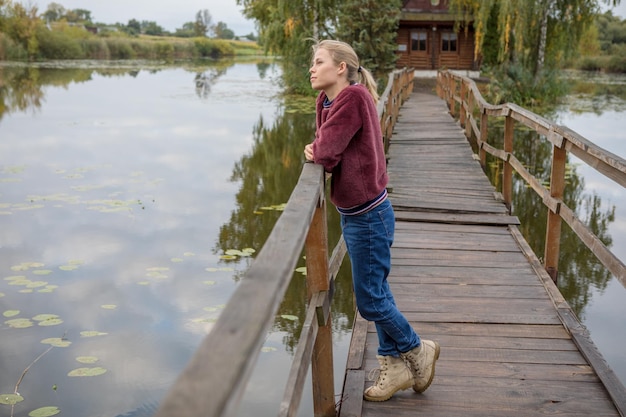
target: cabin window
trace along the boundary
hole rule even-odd
[[[427,33],[424,29],[420,31],[411,31],[411,51],[427,51]]]
[[[442,35],[442,51],[445,52],[456,52],[457,50],[457,34],[453,32],[443,32]]]

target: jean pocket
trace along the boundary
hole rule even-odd
[[[389,239],[393,239],[395,230],[395,217],[394,213],[393,208],[388,202],[385,206],[380,208],[377,213],[380,220],[382,226],[385,230],[386,234]]]

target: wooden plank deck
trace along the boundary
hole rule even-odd
[[[396,232],[392,255],[392,270],[389,279],[397,303],[422,338],[438,340],[442,349],[433,384],[423,395],[409,390],[396,393],[389,401],[378,403],[363,401],[362,392],[371,383],[366,375],[378,365],[375,357],[378,344],[374,326],[357,315],[348,358],[339,417],[415,416],[444,417],[533,416],[555,415],[572,416],[620,416],[619,411],[597,373],[586,358],[602,358],[518,231],[518,218],[509,215],[475,158],[462,130],[448,113],[445,103],[432,93],[415,91],[403,106],[389,149],[390,196],[396,212]]]

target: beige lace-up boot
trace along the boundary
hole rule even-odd
[[[401,358],[397,358],[392,356],[383,356],[377,355],[380,367],[379,369],[373,369],[370,373],[370,381],[372,372],[379,371],[378,377],[374,385],[365,390],[364,394],[364,398],[369,401],[385,401],[392,397],[394,393],[400,390],[404,390],[410,387],[414,384],[413,376],[405,361]]]
[[[432,383],[435,373],[435,362],[439,357],[440,351],[440,347],[438,343],[430,340],[422,340],[420,346],[400,355],[407,361],[411,370],[415,382],[413,386],[414,391],[418,393],[424,392]]]

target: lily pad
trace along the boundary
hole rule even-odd
[[[39,322],[38,325],[41,326],[53,326],[58,325],[63,323],[63,320],[59,318],[55,318],[51,319],[45,320]]]
[[[81,331],[80,333],[81,337],[91,337],[107,335],[108,333],[96,331]]]
[[[32,411],[27,415],[30,417],[48,417],[56,415],[60,413],[60,409],[58,407],[54,406],[46,406],[48,407],[43,407],[36,409]]]
[[[48,275],[53,272],[51,271],[53,270],[43,269],[38,269],[40,270],[35,270],[34,269],[33,274],[38,275]]]
[[[41,326],[52,326],[61,324],[63,321],[58,315],[52,314],[39,314],[31,318],[35,321],[39,322],[38,325]]]
[[[111,304],[105,304],[100,306],[102,307],[100,308],[111,310],[115,310],[117,307],[117,305]]]
[[[23,401],[24,399],[21,395],[17,394],[0,394],[0,404],[13,405]]]
[[[80,356],[75,359],[78,361],[78,362],[86,364],[91,364],[95,363],[99,360],[97,357],[93,356]]]
[[[284,314],[285,315],[281,315],[281,318],[288,320],[295,321],[299,320],[297,316]]]
[[[4,297],[6,295],[4,293],[0,292],[0,297]]]
[[[48,339],[44,339],[40,342],[43,344],[47,344],[51,345],[55,347],[66,347],[71,346],[72,342],[68,340],[60,338],[46,338]]]
[[[59,267],[59,269],[65,271],[69,271],[73,270],[78,269],[78,266],[76,265],[63,265]]]
[[[5,277],[4,280],[9,281],[13,281],[17,280],[20,281],[27,280],[27,277],[22,275],[15,275],[17,276],[13,276]]]
[[[8,318],[11,317],[17,316],[20,312],[19,310],[8,310],[3,313],[3,316]]]
[[[73,370],[68,373],[68,376],[73,377],[78,377],[97,376],[101,375],[107,372],[108,371],[104,368],[100,367],[96,367],[92,368],[85,367],[83,368],[78,368]]]
[[[25,286],[33,282],[25,277],[16,277],[13,279],[9,280],[9,284],[7,285]]]
[[[209,281],[203,281],[204,284],[209,285],[211,286],[216,284],[216,282],[214,281],[207,280]]]
[[[59,318],[59,316],[54,314],[39,314],[35,316],[32,319],[36,321],[42,321],[54,319]]]
[[[37,288],[44,287],[49,284],[47,283],[49,282],[41,281],[31,281],[25,286],[28,288]]]
[[[19,319],[14,319],[5,321],[5,324],[12,328],[26,328],[31,327],[35,324],[29,319],[23,318],[17,318]]]

